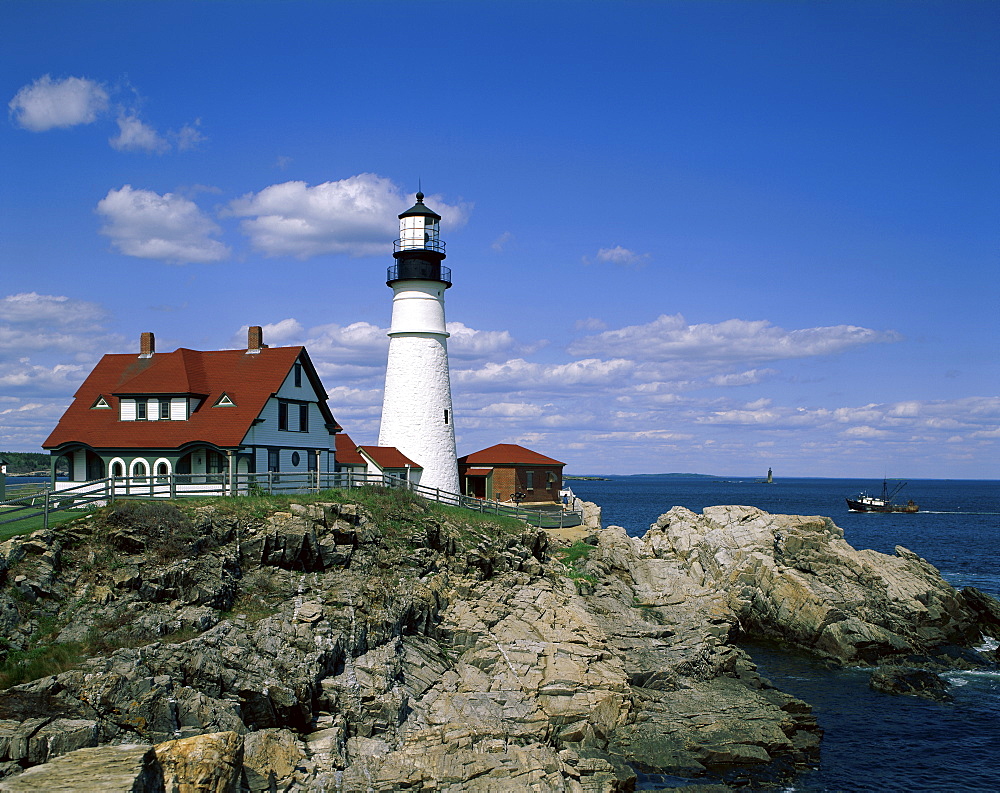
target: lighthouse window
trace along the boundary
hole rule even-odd
[[[449,424],[449,410],[445,408],[444,413],[444,422],[446,425]]]

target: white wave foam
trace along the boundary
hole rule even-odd
[[[945,673],[940,675],[953,686],[960,687],[976,680],[985,680],[1000,679],[1000,670],[983,670],[958,670]]]

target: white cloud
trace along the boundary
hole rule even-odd
[[[778,374],[778,370],[766,368],[767,369],[753,369],[736,373],[729,373],[717,375],[709,378],[709,382],[713,385],[720,386],[745,386],[759,383]]]
[[[604,361],[596,359],[587,359],[561,364],[545,364],[531,363],[521,358],[500,362],[489,362],[473,369],[459,369],[452,372],[454,382],[471,389],[480,388],[488,390],[511,390],[530,389],[538,392],[563,391],[577,387],[615,384],[631,373],[633,366],[631,362],[623,360]]]
[[[114,248],[124,255],[173,263],[211,263],[228,258],[230,251],[225,244],[210,238],[221,233],[221,228],[204,214],[194,202],[173,193],[161,195],[149,190],[134,189],[128,184],[117,190],[112,189],[98,204],[96,211],[105,219],[106,225],[101,228],[101,233],[109,237]]]
[[[888,437],[890,434],[888,431],[865,425],[864,425],[849,428],[842,433],[844,437],[860,439],[880,439]]]
[[[160,154],[170,150],[171,144],[154,129],[133,115],[122,115],[117,120],[119,134],[115,137],[108,140],[113,149],[121,151],[144,151],[149,153]]]
[[[106,333],[104,325],[107,316],[103,307],[91,302],[71,299],[65,296],[46,295],[31,292],[9,295],[0,299],[0,364],[9,354],[16,363],[13,368],[20,374],[7,370],[6,376],[25,383],[32,378],[27,367],[26,354],[44,354],[57,356],[63,360],[92,360],[95,351],[121,345],[121,338]],[[15,381],[7,379],[9,385]]]
[[[574,330],[599,331],[607,329],[607,324],[602,320],[593,317],[577,320],[574,324]]]
[[[250,239],[253,247],[268,256],[292,256],[302,259],[324,254],[345,253],[356,257],[391,253],[391,241],[397,236],[398,228],[395,217],[413,203],[391,180],[367,172],[338,181],[324,183],[311,187],[300,180],[273,185],[230,202],[226,214],[247,219],[242,221],[241,228]],[[451,229],[464,224],[469,205],[449,205],[436,195],[425,199],[425,204],[441,215],[444,227]]]
[[[22,358],[16,361],[0,361],[0,387],[4,392],[37,397],[63,393],[72,394],[90,371],[91,364],[57,364],[53,366],[46,366],[32,363],[29,358]]]
[[[184,125],[180,130],[175,133],[171,133],[178,151],[189,151],[197,148],[207,138],[200,132],[201,119],[196,119],[194,123]]]
[[[611,263],[618,266],[636,269],[640,268],[646,264],[650,258],[650,254],[646,253],[640,254],[619,245],[612,248],[603,248],[599,249],[593,261],[604,263]],[[584,257],[583,261],[588,264],[592,262],[588,257]]]
[[[387,329],[367,322],[357,322],[344,326],[329,324],[311,328],[306,344],[313,359],[339,363],[349,363],[384,366],[388,348]]]
[[[0,449],[20,450],[42,452],[40,445],[53,429],[69,402],[68,398],[48,399],[34,397],[29,400],[15,399],[3,400],[12,406],[0,409]]]
[[[568,349],[572,355],[640,357],[646,360],[668,360],[682,358],[719,361],[740,360],[751,362],[834,354],[862,345],[898,341],[901,336],[891,331],[879,331],[848,325],[842,325],[787,331],[765,320],[749,321],[735,319],[713,324],[689,324],[681,314],[661,316],[652,322],[608,331],[572,342]]]
[[[535,404],[520,402],[496,402],[488,405],[478,410],[478,414],[485,417],[516,418],[535,418],[542,415],[543,411],[541,407]]]
[[[46,74],[29,85],[22,87],[8,104],[12,120],[16,125],[31,131],[40,132],[55,128],[63,128],[92,123],[108,108],[108,93],[101,84],[85,78],[71,77],[55,81]]]
[[[97,327],[99,323],[106,319],[107,313],[104,308],[95,303],[71,299],[65,296],[45,295],[33,292],[10,295],[0,299],[0,322],[29,324],[35,327],[57,325],[76,329]]]
[[[300,323],[292,317],[275,323],[261,325],[264,344],[268,346],[290,346],[303,343],[304,329]],[[243,325],[231,338],[229,344],[231,349],[245,349],[248,339],[249,325]]]
[[[507,245],[513,237],[510,231],[505,231],[491,243],[491,248],[498,253],[504,251]]]
[[[382,399],[382,389],[362,389],[346,386],[337,386],[328,390],[328,395],[333,406],[365,407],[380,408]]]
[[[459,358],[475,358],[480,359],[509,351],[517,345],[513,337],[508,331],[490,331],[476,330],[467,326],[460,322],[448,322],[446,327],[450,335],[448,342],[449,356]]]
[[[9,112],[12,122],[21,128],[36,132],[94,123],[110,109],[110,90],[100,82],[76,76],[54,81],[48,74],[30,84],[21,88],[9,103]],[[121,151],[136,151],[159,154],[174,150],[187,151],[197,147],[205,138],[200,129],[200,119],[161,135],[152,125],[140,119],[138,107],[143,103],[137,91],[125,81],[115,87],[113,93],[119,97],[124,92],[130,96],[121,104],[117,104],[117,134],[107,140],[112,148]]]

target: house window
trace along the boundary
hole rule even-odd
[[[309,432],[309,404],[301,404],[299,407],[299,432]]]
[[[298,362],[294,364],[293,369],[294,383],[295,387],[302,387],[302,364]]]
[[[279,450],[275,449],[268,449],[268,472],[277,472],[280,468],[280,461]]]
[[[221,473],[223,469],[223,456],[216,452],[210,450],[207,454],[206,471],[208,473]]]
[[[529,471],[525,472],[526,480],[526,490],[533,490],[534,475],[534,471]]]
[[[147,402],[143,400],[136,399],[136,420],[142,421],[147,419]]]
[[[165,399],[161,399],[159,402],[159,418],[162,420],[171,420],[171,405],[169,401]]]
[[[301,459],[300,453],[296,451],[292,453],[291,458],[291,462],[293,467],[298,467],[300,463]]]
[[[284,431],[288,430],[288,402],[279,402],[278,407],[278,429]]]

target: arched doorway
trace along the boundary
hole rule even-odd
[[[154,464],[154,475],[158,483],[168,483],[172,472],[170,461],[165,458],[159,458]]]
[[[146,480],[149,476],[149,466],[145,459],[134,459],[130,466],[130,478],[134,484],[145,484]]]

